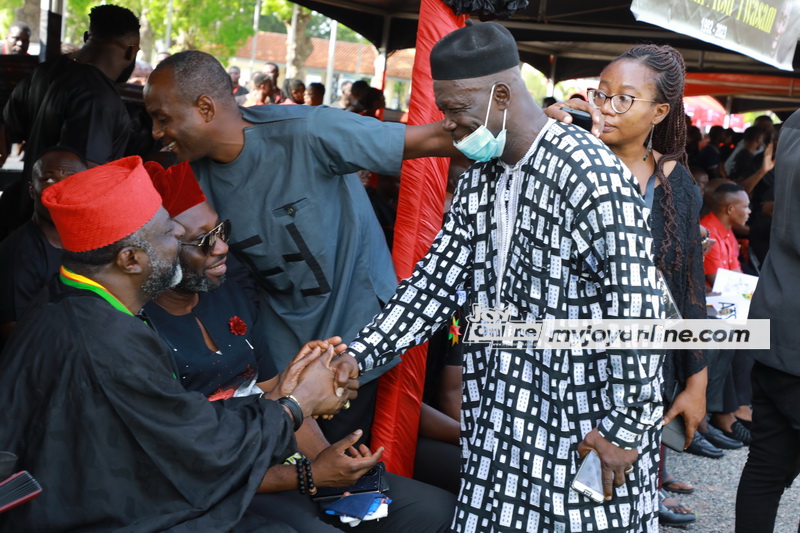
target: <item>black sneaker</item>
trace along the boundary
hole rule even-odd
[[[700,432],[705,439],[717,447],[724,450],[727,449],[731,450],[740,448],[744,445],[741,441],[731,438],[725,434],[719,429],[708,423],[708,432]]]
[[[688,452],[697,455],[715,459],[720,458],[724,456],[724,452],[706,439],[699,432],[695,432],[692,442],[686,450]]]

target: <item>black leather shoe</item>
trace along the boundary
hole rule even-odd
[[[724,452],[708,441],[699,432],[695,432],[692,442],[686,450],[688,452],[700,456],[716,459],[720,458],[724,456]]]
[[[725,450],[726,449],[732,450],[741,448],[743,444],[741,441],[731,438],[725,434],[719,429],[709,424],[708,427],[708,432],[700,432],[705,439],[718,448]]]

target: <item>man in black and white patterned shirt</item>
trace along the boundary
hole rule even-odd
[[[628,170],[600,140],[581,129],[549,120],[534,102],[521,79],[516,42],[501,25],[486,23],[460,29],[443,38],[432,50],[431,61],[437,104],[445,116],[444,127],[467,156],[477,161],[461,178],[443,228],[429,251],[380,314],[359,335],[340,364],[353,372],[380,366],[437,330],[460,305],[457,288],[464,286],[469,303],[485,309],[508,308],[511,320],[630,318],[655,319],[661,315],[645,205]],[[464,532],[658,531],[656,478],[658,469],[659,425],[662,414],[660,391],[662,353],[630,350],[503,348],[475,344],[464,346],[462,433],[463,458],[462,485],[452,528]],[[602,457],[605,502],[598,504],[570,488],[583,454],[592,448]]]

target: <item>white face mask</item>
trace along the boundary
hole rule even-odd
[[[470,159],[481,162],[485,162],[501,156],[505,147],[506,137],[506,122],[507,108],[504,112],[502,128],[496,138],[486,126],[491,107],[495,85],[494,84],[490,93],[490,98],[484,123],[469,135],[459,141],[454,141],[454,146],[466,156]]]

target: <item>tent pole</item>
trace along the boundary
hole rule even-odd
[[[173,0],[169,0],[168,7],[165,36],[165,43],[164,50],[168,51],[172,45],[172,28],[174,9]],[[252,64],[251,69],[252,71]]]
[[[726,129],[730,127],[730,123],[731,117],[730,118],[732,108],[733,96],[728,96],[726,100],[725,112],[726,113],[723,125]]]
[[[385,92],[386,80],[386,74],[388,62],[388,48],[392,16],[388,14],[384,16],[381,42],[381,46],[379,50],[379,55],[376,67],[377,72],[376,73],[380,79],[377,88]]]
[[[253,36],[251,54],[249,64],[250,76],[252,77],[254,71],[254,67],[257,50],[257,42],[260,19],[261,7],[261,0],[256,0],[255,10],[254,11],[253,32]],[[170,0],[170,9],[172,6],[172,0]]]
[[[40,42],[39,63],[58,56],[60,52],[64,8],[64,4],[63,0],[40,0],[40,17],[39,36]]]
[[[295,64],[296,60],[296,30],[298,14],[298,5],[293,3],[292,12],[291,23],[287,33],[287,44],[286,69],[284,76],[284,80],[297,77],[298,71]]]
[[[546,91],[546,96],[553,97],[554,95],[557,61],[557,55],[550,55],[550,72],[547,84]]]
[[[432,157],[409,160],[403,164],[392,255],[399,280],[411,275],[416,264],[426,253],[441,227],[449,164],[449,158]],[[389,471],[409,477],[413,474],[420,406],[426,370],[426,350],[422,347],[413,347],[414,353],[405,359],[402,364],[380,377],[371,442],[373,447],[387,445],[383,457]],[[431,49],[443,36],[464,25],[465,16],[456,16],[451,9],[440,0],[421,0],[411,90],[408,124],[426,124],[441,120],[442,114],[435,105],[429,58]]]

